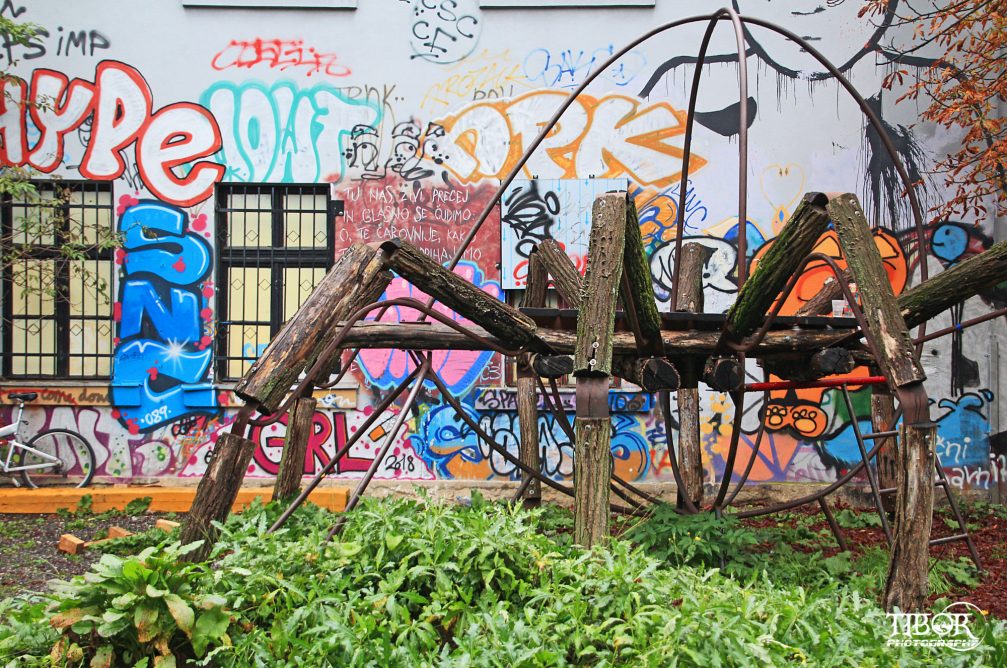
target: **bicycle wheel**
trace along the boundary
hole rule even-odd
[[[60,463],[48,468],[40,468],[21,471],[22,477],[26,485],[31,488],[57,486],[83,487],[89,484],[94,474],[95,464],[95,456],[91,445],[79,434],[69,430],[55,429],[38,434],[28,442],[28,446],[40,452],[59,459]],[[30,451],[21,450],[21,464],[29,466],[48,463],[52,461]]]

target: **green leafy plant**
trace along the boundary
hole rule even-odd
[[[198,547],[198,543],[182,547],[176,543],[165,547],[146,549],[137,556],[124,559],[108,554],[103,555],[92,571],[69,582],[52,582],[53,591],[61,599],[49,621],[62,634],[51,652],[56,661],[75,661],[79,650],[81,658],[89,660],[92,668],[126,665],[174,667],[178,657],[203,656],[211,645],[228,641],[226,634],[231,618],[224,608],[226,601],[218,595],[200,592],[200,582],[207,574],[207,566],[182,563],[178,558]]]
[[[153,500],[149,495],[145,497],[137,498],[130,501],[124,506],[124,514],[130,516],[137,516],[142,515],[148,511]]]
[[[845,508],[834,511],[834,517],[837,523],[841,528],[850,529],[872,528],[882,526],[881,518],[876,511],[863,511]]]
[[[625,538],[643,547],[651,555],[669,564],[677,566],[687,565],[713,567],[724,566],[730,562],[741,560],[749,550],[759,543],[759,539],[753,531],[741,525],[736,519],[728,517],[718,518],[712,514],[683,515],[676,512],[674,507],[664,504],[656,507],[649,519],[626,532]]]

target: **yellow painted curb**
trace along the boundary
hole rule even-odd
[[[130,501],[151,496],[150,510],[158,512],[187,512],[190,508],[196,493],[196,487],[139,487],[104,487],[33,489],[15,488],[0,489],[0,513],[33,514],[55,513],[60,508],[75,509],[82,497],[89,495],[92,501],[91,508],[95,513],[114,509],[123,510]],[[334,511],[341,511],[345,508],[349,494],[349,489],[336,487],[317,488],[309,498],[311,502]],[[273,492],[270,487],[241,488],[231,511],[238,512],[258,497],[268,502]]]

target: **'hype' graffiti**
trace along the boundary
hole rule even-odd
[[[525,166],[524,177],[553,178],[609,178],[627,175],[640,185],[668,186],[680,179],[683,151],[668,140],[684,132],[686,114],[663,102],[652,104],[621,95],[609,94],[597,99],[582,94],[567,111],[562,122],[543,142]],[[567,98],[566,92],[547,90],[531,92],[511,99],[482,101],[435,122],[447,132],[435,145],[427,145],[427,157],[442,165],[464,182],[503,178],[512,168],[546,121]],[[694,153],[690,162],[690,173],[694,173],[707,161]]]
[[[119,229],[124,239],[124,276],[120,284],[120,301],[116,305],[116,316],[119,323],[119,342],[114,358],[111,393],[118,419],[133,433],[149,430],[192,413],[208,413],[217,407],[217,398],[208,377],[211,358],[210,337],[203,335],[202,322],[213,317],[208,302],[213,290],[200,284],[209,274],[211,266],[211,249],[202,238],[188,232],[188,216],[180,209],[155,201],[142,201],[127,207],[120,217]]]
[[[227,179],[245,182],[277,181],[306,183],[339,181],[344,171],[344,151],[351,129],[358,125],[377,125],[382,113],[368,102],[351,99],[337,89],[323,85],[305,90],[288,81],[267,86],[257,83],[237,84],[219,81],[203,93],[201,100],[221,123],[222,135],[221,159],[226,166]]]
[[[93,83],[77,78],[70,80],[62,73],[46,69],[35,69],[29,83],[17,78],[5,79],[0,85],[0,162],[7,165],[27,165],[42,172],[51,173],[63,162],[65,135],[83,125],[90,115],[90,137],[78,168],[82,177],[93,180],[113,180],[123,175],[126,165],[120,152],[135,143],[135,161],[143,183],[159,199],[182,206],[189,206],[207,198],[224,171],[223,167],[207,161],[193,162],[212,155],[220,149],[221,137],[214,118],[203,107],[187,102],[175,102],[154,112],[152,92],[139,71],[128,65],[114,61],[103,61],[97,65]],[[38,140],[29,148],[29,132],[32,125],[38,130]]]

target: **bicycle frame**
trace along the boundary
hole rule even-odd
[[[8,473],[39,469],[51,468],[62,463],[58,458],[31,447],[17,440],[17,436],[20,426],[24,408],[24,402],[19,402],[16,416],[9,425],[0,428],[0,438],[6,438],[11,437],[8,443],[8,450],[5,458],[0,463],[0,472]],[[43,463],[17,466],[11,467],[11,463],[15,449],[29,452],[48,461]]]

